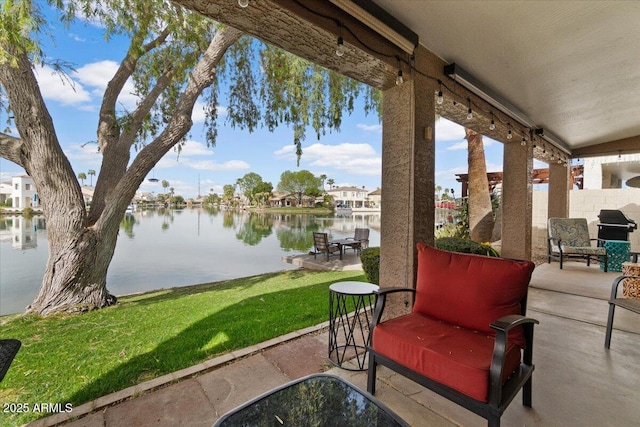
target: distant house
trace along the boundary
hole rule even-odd
[[[273,196],[269,200],[269,207],[315,207],[316,202],[316,198],[304,195],[302,197],[302,202],[300,205],[298,202],[298,198],[297,194],[290,193],[286,194],[281,192],[273,192]]]
[[[369,204],[370,207],[378,207],[378,209],[381,205],[381,195],[382,193],[380,188],[377,188],[377,189],[373,191],[368,194]]]
[[[0,204],[5,205],[7,202],[7,200],[11,200],[13,191],[12,182],[10,181],[6,181],[8,182],[4,182],[0,183]]]
[[[332,196],[336,205],[340,205],[352,208],[357,208],[370,207],[371,205],[368,191],[364,188],[359,188],[352,186],[346,187],[338,187],[328,190],[327,193]]]
[[[11,187],[11,194],[7,196],[4,192],[5,202],[7,198],[11,198],[12,203],[12,207],[19,209],[30,208],[36,208],[40,207],[40,201],[33,179],[27,175],[12,176]]]

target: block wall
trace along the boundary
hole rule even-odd
[[[601,209],[619,209],[640,225],[640,189],[630,188],[618,189],[582,190],[571,190],[569,203],[570,207],[570,217],[581,218],[587,218],[591,237],[597,237],[599,220],[598,215]],[[544,191],[533,191],[532,240],[532,248],[534,252],[542,250],[546,253],[548,198],[548,193]],[[632,251],[640,251],[640,228],[629,234]]]

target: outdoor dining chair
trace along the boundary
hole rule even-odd
[[[347,240],[354,240],[354,244],[347,245],[357,253],[359,253],[361,249],[368,248],[370,230],[367,228],[355,228],[354,236],[346,239]]]
[[[317,254],[322,253],[326,254],[326,261],[329,261],[329,257],[333,255],[339,255],[342,260],[342,250],[339,244],[329,242],[328,235],[327,233],[314,232],[313,234],[315,250],[314,251],[314,259],[316,259]]]
[[[607,253],[604,247],[597,246],[597,247],[592,246],[592,241],[603,241],[599,239],[589,237],[589,232],[586,218],[548,218],[548,264],[553,259],[559,260],[561,270],[563,267],[563,260],[570,258],[585,258],[589,267],[591,259],[604,262],[604,272],[608,272],[608,260]]]

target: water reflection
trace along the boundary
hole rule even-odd
[[[380,215],[359,215],[336,217],[305,214],[273,214],[257,212],[210,209],[189,209],[181,210],[159,209],[135,211],[124,216],[120,224],[120,233],[113,260],[108,271],[107,288],[116,295],[222,280],[296,268],[282,261],[282,257],[297,253],[305,253],[313,249],[312,231],[327,232],[333,240],[352,236],[356,227],[365,227],[371,229],[370,246],[379,246]],[[0,217],[0,315],[20,312],[33,301],[40,287],[46,263],[48,248],[44,217],[25,218],[18,216]]]
[[[46,224],[43,216],[38,216],[28,217],[24,216],[8,216],[4,217],[0,217],[0,241],[11,241],[13,250],[24,250],[36,248],[38,244],[37,236],[39,230],[46,230]]]

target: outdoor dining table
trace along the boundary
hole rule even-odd
[[[214,423],[212,427],[263,426],[306,426],[311,425],[321,427],[348,426],[397,427],[409,427],[409,425],[383,403],[367,392],[360,389],[343,378],[334,375],[321,373],[310,375],[293,381],[266,393],[226,414]]]
[[[333,240],[328,243],[333,244],[337,244],[340,250],[340,258],[341,260],[344,254],[344,248],[347,247],[352,247],[360,245],[361,243],[360,241],[351,239],[339,239],[337,240]]]
[[[0,380],[1,382],[8,370],[11,363],[18,352],[22,343],[18,340],[14,339],[0,339]]]

